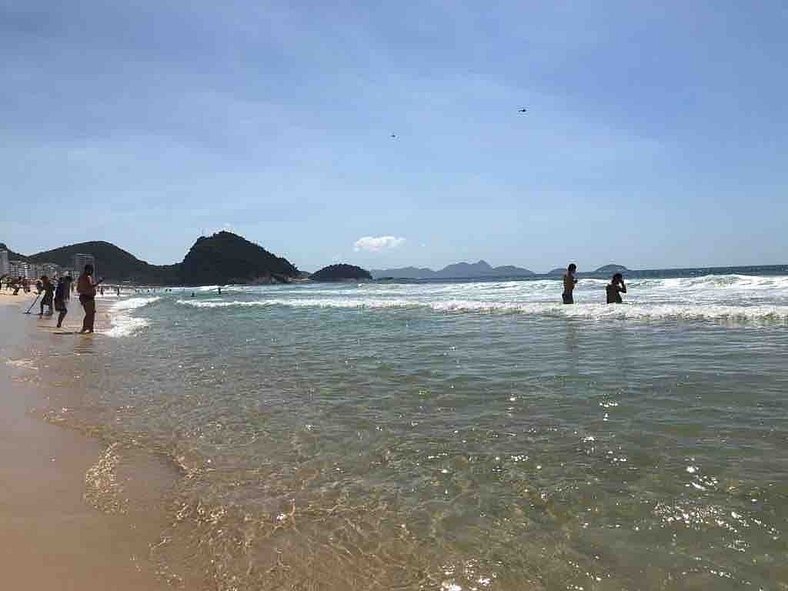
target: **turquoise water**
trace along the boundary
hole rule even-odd
[[[213,589],[588,589],[785,588],[787,580],[785,528],[788,517],[788,367],[788,277],[730,276],[633,280],[624,306],[601,305],[604,281],[582,280],[573,307],[557,305],[558,281],[425,284],[305,285],[225,289],[221,297],[209,289],[133,297],[116,303],[109,338],[59,344],[51,369],[69,371],[84,390],[77,403],[54,412],[53,420],[82,425],[111,442],[145,447],[167,456],[180,466],[184,475],[164,508],[172,522],[153,552],[165,575]]]

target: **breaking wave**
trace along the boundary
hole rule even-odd
[[[129,336],[148,326],[149,322],[147,319],[131,315],[134,311],[149,305],[159,300],[159,297],[135,297],[115,302],[110,308],[110,316],[111,328],[104,333],[112,337],[122,337]]]
[[[580,318],[595,320],[616,319],[649,320],[704,320],[727,321],[771,321],[788,322],[788,305],[755,305],[751,306],[733,305],[624,304],[615,306],[603,304],[577,304],[572,306],[550,303],[526,303],[459,300],[431,301],[427,302],[399,299],[380,299],[318,298],[312,299],[274,299],[250,301],[201,301],[178,300],[178,304],[201,309],[214,309],[240,307],[263,307],[284,306],[294,308],[309,308],[380,309],[430,309],[437,312],[458,313],[520,314],[549,317]]]

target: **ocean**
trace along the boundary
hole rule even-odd
[[[668,272],[630,280],[623,305],[604,305],[604,279],[581,278],[573,306],[560,305],[560,280],[422,283],[306,284],[192,289],[136,294],[111,305],[111,328],[96,337],[61,338],[48,352],[47,370],[61,381],[63,399],[54,401],[47,419],[100,437],[108,445],[103,480],[96,485],[97,505],[116,511],[124,501],[112,474],[122,466],[125,450],[146,450],[176,465],[180,478],[162,506],[170,524],[150,548],[161,575],[188,589],[381,589],[458,591],[544,589],[785,589],[788,584],[788,404],[788,273],[753,275],[734,268],[722,275]]]

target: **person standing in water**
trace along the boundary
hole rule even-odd
[[[40,305],[40,312],[39,317],[43,317],[44,313],[44,306],[48,307],[47,316],[52,315],[53,311],[53,296],[55,288],[51,281],[49,279],[45,274],[40,280],[41,287],[39,293],[43,293]]]
[[[67,276],[60,277],[54,295],[54,309],[59,312],[57,323],[57,328],[61,328],[63,320],[67,314],[67,303],[70,298],[70,288],[72,280],[71,275],[65,275]]]
[[[576,264],[572,263],[568,265],[567,271],[563,276],[563,289],[562,298],[564,304],[574,304],[573,295],[573,291],[577,283],[577,279],[575,275],[577,268]]]
[[[76,289],[79,296],[79,300],[84,310],[85,314],[82,327],[80,333],[94,333],[95,307],[95,300],[97,283],[94,282],[92,277],[94,270],[92,264],[85,265],[83,273],[78,277]]]
[[[606,300],[607,304],[617,303],[618,304],[622,303],[621,293],[626,293],[627,289],[621,273],[617,273],[613,275],[610,283],[606,287]]]

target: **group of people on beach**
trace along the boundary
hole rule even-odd
[[[103,280],[95,281],[93,277],[94,269],[93,265],[87,264],[74,285],[72,276],[67,274],[58,278],[56,284],[46,275],[41,276],[35,283],[37,294],[40,298],[39,318],[53,315],[54,311],[58,311],[57,328],[62,328],[62,324],[67,314],[71,294],[75,289],[84,312],[84,317],[82,327],[79,333],[94,333],[95,311],[96,311],[95,300],[96,296],[99,291],[103,296],[104,288],[100,286]],[[22,278],[13,278],[7,277],[0,277],[0,283],[6,282],[6,289],[13,290],[13,295],[17,295],[21,288],[26,294],[30,292],[30,280]]]
[[[31,289],[31,281],[23,276],[15,277],[7,275],[0,276],[0,285],[5,282],[6,291],[13,291],[13,295],[17,295],[21,289],[25,293],[29,293]]]
[[[615,273],[612,277],[610,283],[605,287],[606,293],[606,304],[619,304],[623,302],[621,295],[623,293],[627,293],[627,289],[621,273]],[[573,292],[578,280],[576,276],[577,270],[577,266],[574,262],[568,265],[566,273],[563,276],[563,286],[562,299],[564,304],[574,304]]]

